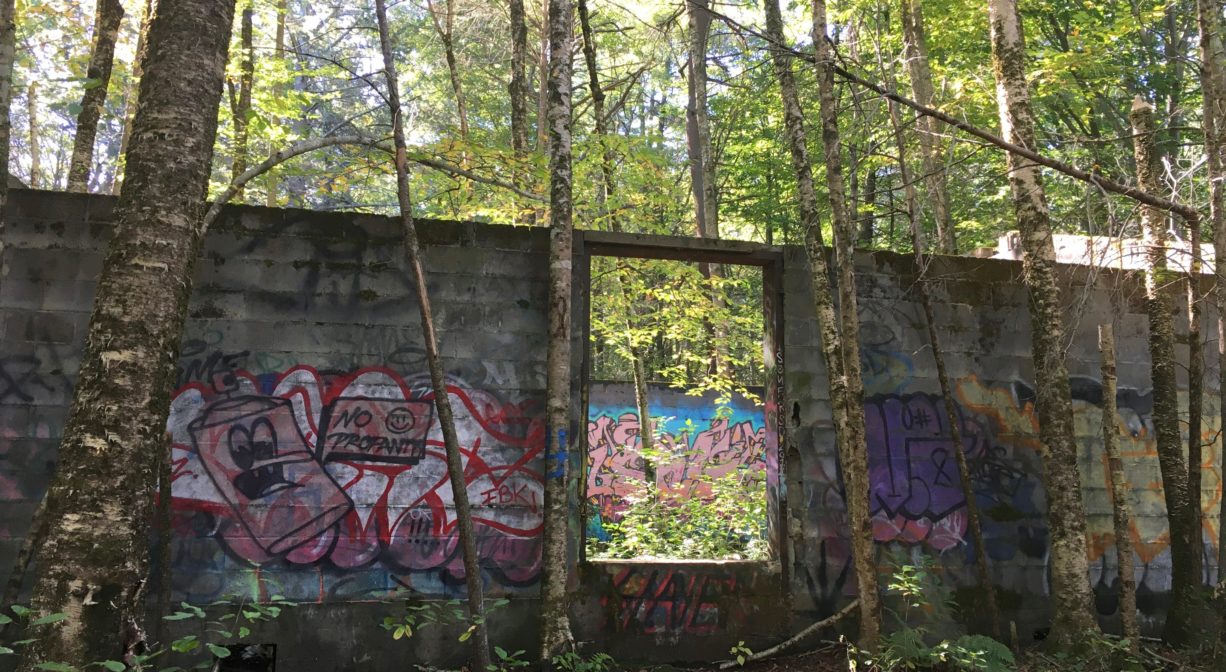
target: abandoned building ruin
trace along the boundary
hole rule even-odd
[[[457,599],[465,585],[446,473],[431,404],[417,313],[395,221],[386,217],[232,206],[209,232],[200,257],[167,429],[171,501],[169,528],[151,534],[155,570],[150,607],[278,595],[301,604],[252,635],[252,641],[274,644],[280,670],[390,669],[394,662],[456,663],[466,655],[451,631],[432,629],[394,647],[379,621],[402,606],[386,599],[397,589],[419,598]],[[759,266],[763,272],[766,367],[760,407],[741,408],[735,418],[714,419],[694,397],[674,404],[692,413],[708,449],[766,470],[770,559],[765,561],[594,561],[582,556],[593,513],[617,493],[593,477],[635,467],[610,458],[609,443],[637,421],[626,385],[592,384],[588,409],[580,407],[586,374],[576,375],[572,430],[588,449],[569,456],[583,488],[570,503],[575,636],[626,662],[719,659],[741,639],[756,651],[833,612],[854,596],[840,475],[805,257],[800,247],[576,231],[574,371],[586,372],[585,294],[592,255],[665,258]],[[548,231],[464,222],[422,221],[424,259],[462,444],[488,597],[510,600],[490,617],[492,643],[531,650],[535,637],[542,511]],[[942,281],[934,298],[1003,616],[1026,638],[1049,621],[1045,495],[1041,484],[1026,296],[1018,260],[936,256],[931,273]],[[111,197],[18,190],[11,195],[2,265],[0,390],[0,573],[7,573],[52,472],[110,227]],[[881,563],[929,554],[955,592],[959,620],[981,625],[966,511],[915,287],[916,270],[911,256],[875,251],[857,259],[873,523]],[[1097,613],[1105,628],[1118,630],[1116,561],[1100,431],[1097,326],[1115,318],[1120,374],[1119,406],[1124,460],[1135,495],[1134,537],[1140,617],[1151,632],[1161,624],[1171,580],[1166,520],[1152,426],[1146,322],[1140,280],[1118,270],[1064,265],[1068,349]],[[1215,581],[1220,479],[1216,441],[1206,441],[1203,500],[1205,577]],[[1205,436],[1218,432],[1220,416],[1209,400]]]

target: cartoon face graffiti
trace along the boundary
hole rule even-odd
[[[290,401],[267,397],[243,396],[217,402],[208,407],[203,416],[191,422],[188,427],[194,447],[211,479],[256,544],[271,554],[284,553],[330,527],[354,508],[352,502],[318,462],[297,427]]]
[[[396,584],[439,595],[464,578],[450,478],[432,399],[422,378],[408,380],[385,369],[365,369],[347,374],[322,374],[306,366],[264,377],[237,370],[234,385],[218,390],[194,383],[182,387],[172,399],[168,429],[172,438],[172,477],[177,549],[190,558],[217,542],[228,553],[225,562],[210,569],[221,586],[234,585],[243,570],[229,568],[233,558],[259,568],[258,582],[278,582],[277,592],[296,591],[299,598],[327,600],[326,591],[386,591]],[[544,425],[533,397],[508,405],[487,392],[454,383],[450,389],[483,571],[503,590],[531,586],[539,575],[542,487],[540,467]],[[179,574],[196,599],[223,595],[201,589],[202,582]],[[288,574],[317,572],[316,583]]]

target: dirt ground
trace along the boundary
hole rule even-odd
[[[748,663],[742,667],[732,669],[748,672],[848,672],[848,660],[844,646],[831,643],[809,652],[782,656]],[[1210,669],[1200,656],[1178,653],[1153,644],[1143,647],[1142,662],[1139,667],[1129,666],[1125,669],[1170,672],[1199,672]],[[1020,672],[1051,672],[1071,670],[1083,670],[1087,672],[1115,672],[1117,666],[1103,661],[1102,668],[1092,664],[1072,665],[1032,651],[1023,653],[1016,669]],[[717,663],[683,668],[664,667],[654,668],[649,672],[717,672],[721,669]]]

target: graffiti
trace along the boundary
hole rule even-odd
[[[43,363],[40,358],[28,355],[13,355],[0,358],[0,402],[10,402],[14,400],[18,402],[27,403],[34,401],[36,392],[31,387],[37,387],[47,392],[52,392],[55,388],[44,380],[40,372]]]
[[[174,394],[168,429],[172,437],[172,503],[178,519],[176,538],[183,559],[203,554],[190,540],[208,538],[248,565],[272,574],[318,569],[321,599],[343,583],[354,583],[345,573],[362,569],[377,580],[373,591],[400,583],[420,588],[433,580],[449,586],[462,582],[464,574],[440,428],[435,420],[432,390],[421,379],[406,379],[387,369],[369,368],[346,374],[322,373],[308,367],[296,367],[279,374],[256,376],[241,370],[213,379],[220,387],[192,381]],[[488,393],[454,382],[449,385],[483,569],[502,586],[527,586],[535,583],[539,569],[542,494],[541,459],[545,433],[536,400],[504,405]]]
[[[624,567],[613,577],[612,596],[601,599],[615,631],[649,634],[672,634],[707,635],[745,622],[746,614],[738,599],[738,583],[735,575],[722,573],[715,574],[694,570],[678,570],[660,567]]]
[[[722,417],[712,401],[665,389],[652,392],[652,412],[657,448],[669,456],[656,465],[656,484],[661,490],[688,497],[709,495],[707,481],[744,470],[760,472],[767,467],[767,434],[764,424],[764,408],[738,396]],[[592,516],[588,523],[589,533],[602,540],[608,538],[600,522],[616,518],[645,476],[647,465],[641,454],[640,420],[635,407],[616,403],[617,397],[631,393],[628,385],[602,384],[593,386],[587,441],[589,466],[587,484],[587,494]]]
[[[870,508],[875,538],[884,542],[923,543],[941,552],[964,543],[967,526],[966,500],[962,489],[954,450],[961,448],[966,456],[974,490],[982,509],[991,510],[1004,506],[1035,514],[1032,496],[1034,484],[1028,474],[1009,458],[1008,449],[995,441],[988,427],[958,409],[962,446],[954,446],[943,401],[939,396],[924,393],[902,395],[876,395],[864,401],[870,484]]]

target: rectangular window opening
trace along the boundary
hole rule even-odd
[[[779,470],[767,467],[775,442],[766,412],[770,380],[767,360],[776,349],[769,343],[766,273],[762,266],[623,256],[592,256],[590,260],[587,357],[587,422],[585,556],[588,560],[768,561],[776,558],[770,496]],[[644,404],[651,424],[642,421]]]

